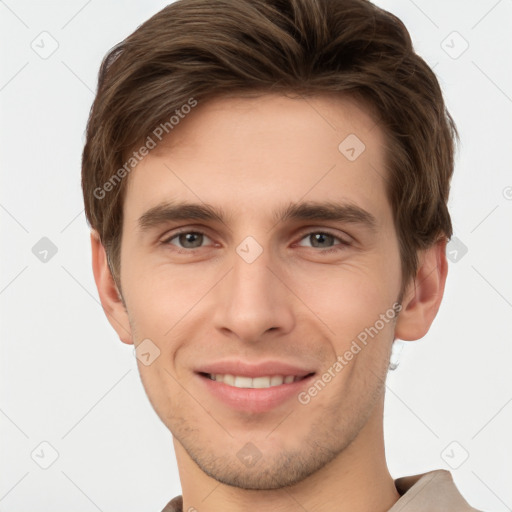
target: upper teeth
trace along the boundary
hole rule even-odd
[[[208,376],[213,380],[219,381],[231,386],[242,388],[266,388],[276,386],[293,382],[302,378],[297,376],[268,376],[252,378],[243,376],[236,376],[228,374],[209,374]]]

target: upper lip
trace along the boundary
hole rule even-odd
[[[244,376],[252,378],[266,376],[296,376],[303,377],[314,372],[314,370],[308,369],[277,361],[268,361],[257,363],[249,363],[238,360],[230,360],[207,364],[202,366],[196,370],[197,373],[218,374],[228,374],[238,376]]]

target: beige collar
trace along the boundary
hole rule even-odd
[[[445,470],[436,470],[422,474],[395,479],[395,486],[401,497],[388,512],[431,512],[435,510],[448,510],[451,512],[479,512],[467,503],[454,484],[452,476],[450,472]]]

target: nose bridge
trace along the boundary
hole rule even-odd
[[[293,326],[292,304],[286,293],[286,289],[270,269],[277,265],[270,250],[249,239],[244,241],[237,247],[236,252],[233,256],[231,271],[221,283],[219,302],[216,306],[216,328],[223,330],[228,330],[236,334],[241,340],[250,341],[256,341],[270,329],[288,331]]]
[[[231,273],[232,288],[232,292],[240,300],[251,300],[261,298],[260,295],[265,296],[270,287],[270,282],[273,275],[268,268],[271,264],[271,260],[268,249],[253,259],[254,255],[251,255],[251,259],[246,259],[244,255],[240,255],[241,251],[237,251],[237,255],[233,258],[233,269]],[[248,250],[249,255],[251,250]]]

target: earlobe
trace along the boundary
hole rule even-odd
[[[447,241],[443,239],[420,253],[418,270],[414,280],[409,283],[402,301],[402,309],[398,317],[395,329],[395,338],[408,341],[417,340],[426,335],[439,309],[442,299],[447,275],[448,267],[446,256],[446,245]]]
[[[133,344],[128,315],[120,294],[109,267],[105,250],[98,234],[96,230],[91,230],[91,240],[92,262],[93,272],[101,304],[109,322],[115,330],[121,340],[127,344]]]

